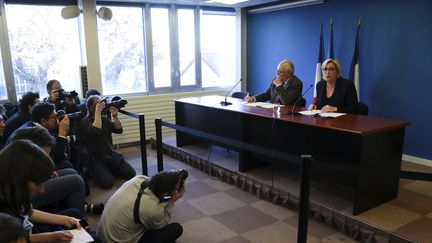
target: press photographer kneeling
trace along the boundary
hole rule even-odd
[[[106,100],[102,100],[100,96],[92,95],[87,100],[88,115],[81,121],[80,129],[78,129],[79,138],[86,147],[88,151],[90,160],[88,170],[90,173],[91,178],[100,188],[108,189],[112,187],[114,182],[114,176],[117,178],[128,180],[134,177],[136,172],[128,162],[124,158],[122,155],[114,151],[112,144],[112,133],[122,134],[123,130],[118,114],[118,108],[112,105],[107,104]],[[105,116],[108,111],[112,117],[112,121]]]
[[[183,229],[179,223],[169,223],[175,202],[184,195],[185,191],[184,183],[188,175],[187,170],[176,170],[178,171],[161,172],[153,176],[150,180],[145,176],[137,176],[126,182],[118,189],[108,201],[100,222],[99,230],[99,234],[105,242],[109,243],[132,242],[140,242],[138,243],[153,242],[163,243],[173,242],[182,235]]]

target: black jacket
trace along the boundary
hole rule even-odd
[[[323,106],[328,105],[332,106],[337,107],[338,111],[336,112],[347,113],[357,113],[358,101],[356,90],[353,82],[339,77],[336,81],[336,85],[334,91],[332,95],[328,100],[328,102],[325,102],[326,92],[326,81],[322,80],[316,84],[317,97],[317,109],[322,109]]]

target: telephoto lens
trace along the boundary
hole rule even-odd
[[[99,215],[103,213],[104,208],[104,204],[103,203],[95,204],[90,204],[86,203],[85,206],[85,211],[89,213],[96,214],[94,215]]]

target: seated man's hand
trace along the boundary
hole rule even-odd
[[[249,102],[254,102],[254,97],[252,96],[247,96],[244,98],[246,102],[251,103]]]
[[[273,80],[273,84],[277,87],[281,85],[282,85],[282,81],[278,78],[277,78]]]

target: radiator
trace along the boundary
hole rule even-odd
[[[191,97],[213,95],[225,95],[227,90],[216,90],[214,91],[201,91],[187,92],[163,94],[141,96],[131,97],[127,97],[128,103],[124,109],[125,110],[134,113],[143,113],[145,117],[146,140],[148,140],[152,137],[155,138],[155,130],[154,119],[160,117],[164,121],[172,123],[175,123],[175,118],[174,103],[173,99],[177,99],[187,97]],[[123,129],[123,134],[113,134],[113,143],[116,145],[129,144],[139,142],[140,139],[138,119],[130,117],[121,113],[119,117],[122,123]],[[163,127],[162,130],[163,135],[175,135],[175,130],[169,128]]]

